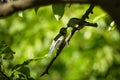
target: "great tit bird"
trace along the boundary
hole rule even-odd
[[[48,55],[51,55],[53,51],[55,48],[58,49],[59,49],[59,47],[64,39],[65,39],[65,36],[67,32],[67,28],[61,28],[59,34],[54,38],[50,47]]]

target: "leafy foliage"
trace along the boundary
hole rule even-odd
[[[52,7],[53,13],[56,19],[59,20],[61,19],[64,13],[66,4],[53,4]]]
[[[13,59],[13,54],[16,53],[12,51],[10,47],[6,44],[5,43],[4,41],[1,41],[0,46],[0,57],[4,59]]]
[[[119,32],[115,29],[108,31],[110,23],[112,21],[108,15],[98,7],[95,8],[93,12],[94,12],[87,21],[92,22],[97,22],[98,24],[98,28],[94,28],[86,27],[79,32],[76,32],[75,37],[74,35],[69,45],[69,46],[64,49],[59,57],[55,62],[51,68],[49,74],[42,77],[40,77],[40,75],[45,68],[45,67],[49,62],[53,56],[51,56],[51,58],[46,58],[45,54],[48,54],[49,46],[52,40],[58,32],[61,27],[66,25],[70,18],[75,17],[80,18],[84,13],[88,7],[88,5],[86,5],[72,4],[70,8],[63,10],[65,8],[65,4],[63,7],[56,7],[56,10],[54,9],[53,13],[56,13],[62,17],[64,12],[64,18],[63,16],[59,22],[55,20],[53,15],[51,10],[51,6],[42,7],[38,10],[37,15],[35,13],[33,9],[22,12],[23,17],[19,17],[17,13],[9,17],[4,19],[0,19],[0,73],[0,79],[5,80],[13,79],[14,80],[107,80],[105,79],[112,80],[119,80],[119,76],[120,68],[119,69],[120,61],[120,36]],[[61,12],[57,11],[57,10],[62,10]],[[113,27],[115,27],[114,24]]]

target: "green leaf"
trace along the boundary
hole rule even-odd
[[[2,42],[1,40],[0,45],[0,54],[2,54],[4,50],[8,47],[3,40]]]
[[[16,53],[12,51],[10,47],[6,47],[2,53],[3,55],[3,59],[13,59],[13,54],[14,54]]]
[[[30,76],[30,69],[27,67],[21,67],[21,68],[16,71],[18,71],[27,76],[27,77]]]
[[[3,57],[3,59],[13,59],[13,54],[14,54],[16,53],[12,51],[10,47],[6,44],[5,43],[3,40],[0,44],[0,53]]]
[[[62,17],[64,13],[64,11],[66,4],[53,4],[52,7],[53,13],[56,19],[56,20],[60,20]]]
[[[71,7],[73,3],[69,3],[65,6],[68,7],[70,8]]]
[[[12,51],[10,47],[6,44],[5,43],[3,40],[0,44],[0,54],[5,54],[6,53],[13,54],[16,53]]]
[[[37,13],[40,7],[36,7],[34,10],[37,15]]]
[[[15,54],[15,52],[13,52],[9,46],[7,47],[6,47],[2,53],[5,54],[5,53],[8,54],[6,53],[11,54]]]
[[[18,16],[21,18],[23,18],[23,11],[19,11],[21,12],[18,12]]]
[[[14,58],[13,54],[4,54],[3,57],[3,59],[8,60],[13,59]]]

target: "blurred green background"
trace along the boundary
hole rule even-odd
[[[97,28],[90,27],[86,27],[81,30],[80,31],[75,33],[75,34],[71,40],[69,46],[66,46],[63,50],[61,54],[56,60],[54,64],[52,66],[49,71],[49,75],[46,75],[40,78],[40,74],[44,71],[45,68],[52,58],[46,58],[45,55],[48,54],[49,48],[52,41],[59,31],[60,27],[66,27],[66,25],[70,18],[75,17],[80,18],[85,12],[89,6],[89,5],[72,4],[70,8],[68,7],[65,8],[65,12],[61,20],[60,21],[56,21],[52,11],[51,5],[49,6],[40,7],[40,8],[37,13],[35,13],[34,9],[27,10],[23,12],[16,13],[13,15],[3,19],[0,19],[0,41],[4,40],[11,48],[15,53],[14,58],[13,60],[5,60],[4,63],[4,67],[8,70],[6,71],[7,75],[10,75],[10,68],[17,64],[23,63],[25,60],[35,58],[41,58],[41,60],[35,61],[30,63],[28,66],[30,69],[31,76],[37,80],[120,80],[120,36],[119,32],[115,29],[114,30],[115,26],[109,26],[112,21],[108,14],[104,12],[101,8],[97,6],[93,9],[94,14],[90,15],[89,14],[89,19],[87,19],[87,21],[99,23]]]

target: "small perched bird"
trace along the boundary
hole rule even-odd
[[[71,18],[68,22],[67,27],[74,27],[78,28],[79,26],[83,27],[81,26],[90,26],[97,27],[97,24],[95,23],[90,23],[86,21],[80,22],[82,21],[78,18]]]
[[[78,18],[71,18],[68,22],[67,27],[76,27],[74,26],[79,25],[80,19]]]
[[[61,28],[59,34],[54,38],[50,47],[48,55],[51,55],[53,51],[55,48],[58,49],[59,49],[59,47],[64,39],[65,39],[65,36],[67,32],[67,28]]]

